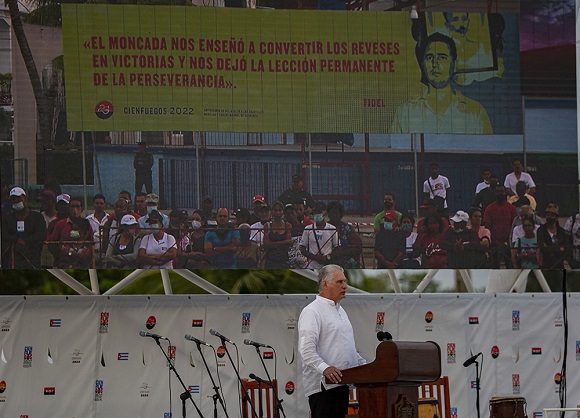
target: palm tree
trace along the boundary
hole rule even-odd
[[[6,0],[10,15],[12,28],[21,52],[32,86],[33,92],[35,97],[39,126],[37,134],[37,138],[39,145],[49,144],[51,134],[51,114],[49,105],[50,101],[42,85],[41,78],[39,73],[25,33],[22,19],[18,4],[18,0]]]

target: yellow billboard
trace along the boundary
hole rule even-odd
[[[482,74],[484,79],[474,78],[478,83],[494,77],[501,77],[486,20],[479,15],[472,19],[471,38],[476,44],[457,49],[461,41],[452,36],[453,27],[445,28],[443,16],[430,15],[414,22],[406,12],[355,12],[234,9],[203,7],[62,4],[68,130],[128,131],[190,130],[203,131],[255,132],[394,133],[416,132],[485,134],[493,132],[492,122],[483,104],[461,92],[467,82],[473,82],[472,74]],[[441,21],[444,30],[432,33]],[[478,69],[469,68],[469,60],[477,63]]]

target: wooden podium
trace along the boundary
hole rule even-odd
[[[434,342],[404,342],[384,341],[379,344],[376,350],[376,357],[374,361],[364,365],[342,370],[342,383],[353,384],[357,387],[357,392],[359,404],[359,418],[417,418],[418,387],[421,383],[437,380],[441,374],[441,358],[440,347]]]

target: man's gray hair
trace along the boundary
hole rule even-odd
[[[339,265],[329,264],[330,265],[326,265],[320,269],[319,268],[318,274],[318,278],[319,290],[322,289],[322,285],[325,280],[326,280],[335,273],[337,272],[344,273],[344,269],[340,266]]]

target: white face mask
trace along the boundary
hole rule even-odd
[[[20,211],[24,210],[25,206],[23,202],[22,201],[13,204],[12,207],[15,211]]]
[[[192,228],[195,229],[200,229],[202,225],[200,221],[194,220],[192,222]]]

